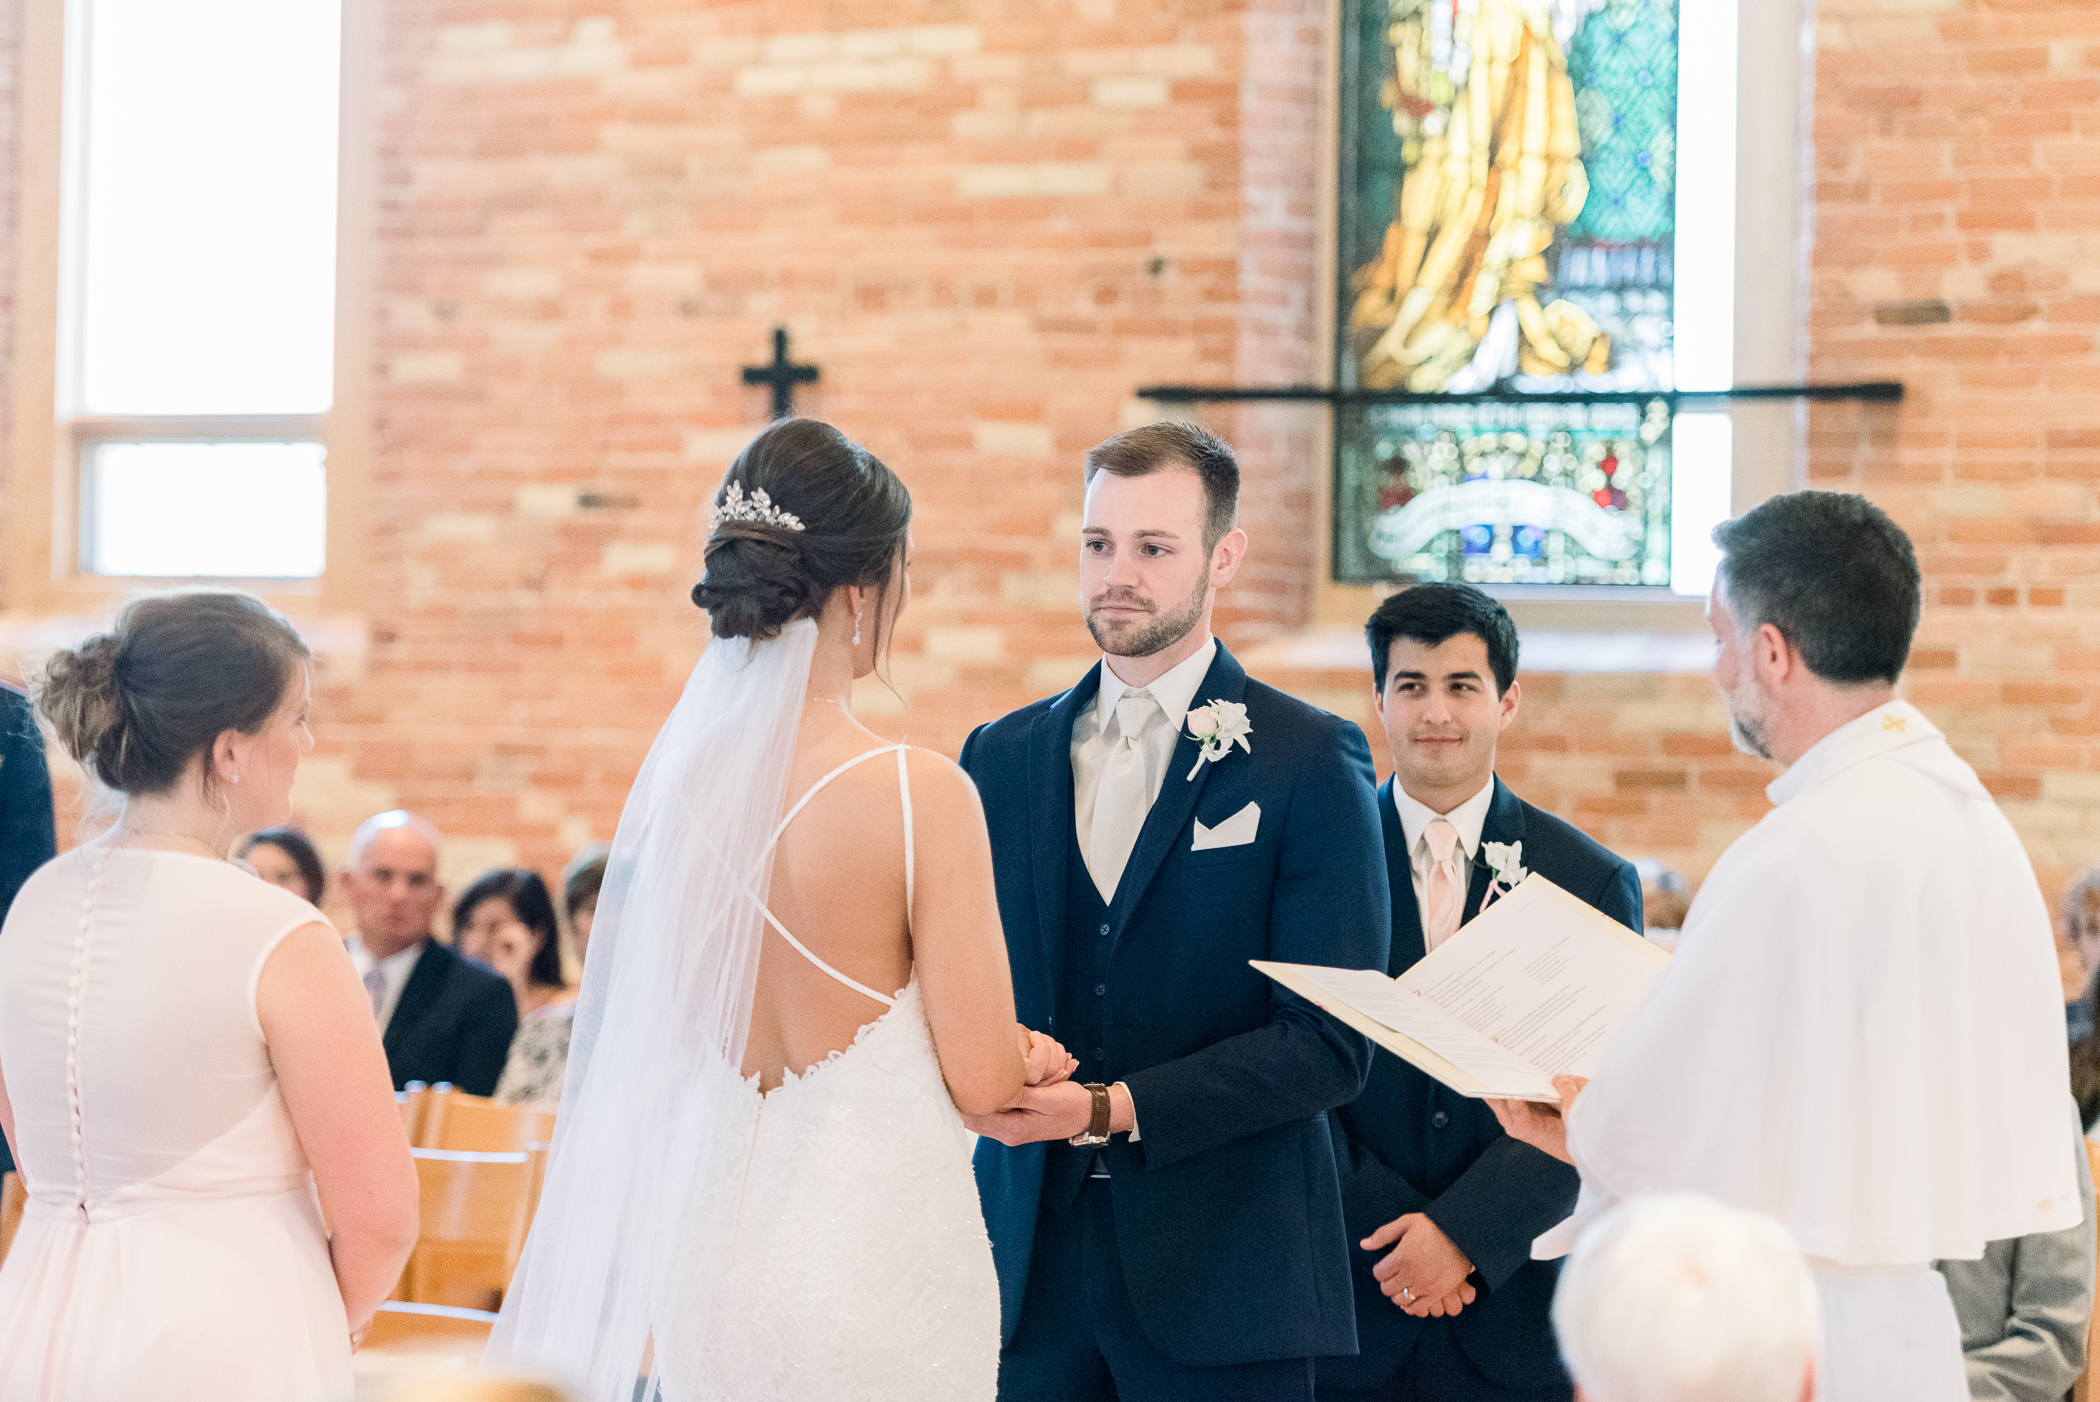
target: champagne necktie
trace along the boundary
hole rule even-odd
[[[1423,924],[1427,950],[1433,950],[1459,928],[1466,891],[1459,860],[1461,851],[1457,829],[1446,818],[1437,817],[1427,827],[1424,837],[1432,861],[1425,883],[1423,907]]]
[[[379,1017],[383,1007],[386,983],[384,974],[376,964],[372,969],[365,974],[362,981],[369,995],[375,1020]]]
[[[1142,741],[1145,729],[1164,715],[1149,691],[1127,692],[1114,706],[1114,723],[1116,730],[1097,790],[1087,855],[1089,871],[1104,902],[1111,902],[1149,811],[1151,796]]]

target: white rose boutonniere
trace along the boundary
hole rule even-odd
[[[1492,873],[1492,879],[1482,901],[1481,909],[1485,910],[1495,900],[1512,889],[1529,875],[1522,863],[1522,842],[1512,843],[1484,842],[1481,847],[1481,859]]]
[[[1214,762],[1222,758],[1234,744],[1251,754],[1251,727],[1244,704],[1214,699],[1202,707],[1190,709],[1186,719],[1189,734],[1200,742],[1201,749],[1196,762],[1186,777],[1192,782],[1205,762]]]

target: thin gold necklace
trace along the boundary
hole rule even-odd
[[[118,831],[128,837],[161,836],[189,842],[203,848],[212,853],[214,859],[223,861],[227,859],[227,853],[219,850],[214,844],[192,834],[168,830],[148,830],[119,825]]]

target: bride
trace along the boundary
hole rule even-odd
[[[717,496],[703,579],[693,592],[715,635],[640,771],[619,825],[597,914],[545,1193],[489,1356],[566,1376],[594,1402],[630,1402],[644,1374],[667,1402],[993,1398],[999,1343],[999,1295],[961,1118],[1012,1105],[1025,1085],[1062,1079],[1075,1065],[1055,1042],[1017,1026],[983,813],[971,781],[942,756],[879,740],[850,711],[851,682],[874,671],[908,596],[909,495],[890,469],[825,423],[790,419],[764,430],[734,461]]]

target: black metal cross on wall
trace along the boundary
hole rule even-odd
[[[742,367],[743,382],[752,385],[770,385],[772,392],[772,418],[777,419],[791,416],[794,412],[793,397],[794,385],[814,383],[820,378],[817,366],[792,364],[788,349],[789,334],[785,327],[776,327],[773,332],[773,359],[769,365]]]

